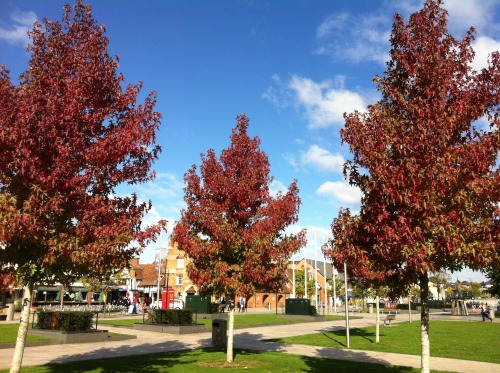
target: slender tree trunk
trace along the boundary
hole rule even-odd
[[[11,366],[10,373],[18,373],[21,369],[26,340],[28,330],[29,320],[31,305],[31,297],[33,285],[32,283],[28,283],[24,288],[23,295],[24,300],[23,303],[23,307],[21,313],[21,321],[19,326],[15,349],[13,357]]]
[[[421,373],[430,373],[430,350],[429,327],[429,303],[428,305],[429,295],[428,276],[426,272],[426,274],[420,276],[421,300]]]
[[[233,307],[233,308],[229,313],[228,331],[227,344],[227,362],[233,363],[232,362],[234,361],[233,352],[234,327],[234,311],[235,307]]]
[[[410,293],[408,297],[409,313],[409,321],[411,324],[412,320],[412,316],[411,301],[411,295]]]
[[[376,298],[376,343],[379,343],[380,339],[380,319],[379,314],[380,310],[379,309],[380,297],[377,293]]]
[[[60,287],[60,306],[61,310],[63,309],[63,305],[64,299],[65,288],[63,284],[61,284]]]

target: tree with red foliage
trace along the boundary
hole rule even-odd
[[[84,276],[98,277],[123,267],[165,228],[164,220],[151,227],[142,227],[140,223],[152,204],[138,201],[136,196],[119,196],[114,192],[117,185],[142,183],[155,178],[150,166],[158,157],[160,149],[155,143],[161,117],[154,109],[155,93],[150,94],[141,105],[135,106],[142,85],[122,86],[124,79],[117,71],[119,59],[109,56],[104,26],[99,26],[92,16],[90,6],[79,2],[72,7],[65,5],[62,24],[45,19],[34,24],[31,36],[29,69],[21,75],[17,86],[12,84],[5,66],[0,68],[0,260],[3,272],[10,272],[24,288],[24,297],[29,302],[34,283],[65,283]],[[21,324],[11,371],[19,371],[22,361],[30,307],[24,307]]]
[[[491,54],[488,67],[479,72],[470,68],[474,53],[471,45],[474,33],[472,27],[461,41],[456,41],[447,31],[447,12],[441,6],[441,0],[427,0],[422,10],[412,14],[406,26],[400,15],[396,15],[391,38],[391,58],[384,76],[374,78],[383,99],[368,107],[368,113],[356,112],[345,116],[346,123],[341,132],[342,141],[348,144],[354,159],[346,163],[345,174],[351,184],[360,188],[363,194],[360,213],[353,216],[349,210],[341,210],[332,224],[333,238],[325,252],[336,262],[348,262],[351,275],[389,286],[393,295],[404,295],[412,284],[420,285],[422,306],[421,316],[422,372],[429,372],[429,344],[428,273],[444,270],[456,271],[466,267],[480,269],[499,259],[500,185],[498,158],[500,147],[499,113],[500,53]],[[489,129],[479,129],[480,118],[488,118]]]
[[[271,195],[269,187],[273,180],[269,175],[270,167],[267,155],[259,148],[260,141],[257,137],[252,139],[247,134],[249,119],[244,115],[239,115],[231,136],[231,145],[222,152],[219,159],[211,148],[206,155],[202,154],[201,176],[197,171],[197,167],[193,166],[185,175],[185,201],[188,208],[181,211],[181,220],[174,226],[172,238],[189,257],[192,262],[187,269],[190,279],[199,286],[200,292],[208,294],[226,295],[230,300],[234,300],[237,294],[244,295],[252,294],[255,288],[273,291],[281,286],[286,279],[286,271],[289,258],[305,244],[305,231],[286,235],[284,229],[297,221],[300,202],[299,193],[296,180],[291,184],[285,194],[279,193],[274,199]],[[230,313],[229,328],[228,361],[232,363],[232,323],[234,311]]]

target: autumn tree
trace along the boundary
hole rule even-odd
[[[104,26],[99,26],[92,16],[90,6],[78,1],[73,7],[65,5],[62,23],[45,20],[35,23],[29,35],[32,43],[27,47],[30,57],[28,69],[20,75],[17,85],[13,84],[5,67],[0,69],[0,266],[24,287],[24,297],[29,303],[34,283],[67,283],[87,275],[95,277],[123,267],[164,229],[165,221],[149,227],[142,227],[142,219],[151,207],[150,202],[140,202],[135,195],[126,196],[116,195],[115,188],[119,185],[144,183],[155,177],[150,168],[161,150],[155,143],[161,115],[154,111],[155,93],[149,94],[141,105],[136,105],[142,84],[124,86],[124,77],[118,73],[118,59],[110,56]],[[18,372],[21,366],[28,323],[30,307],[24,307],[11,372]]]
[[[429,273],[444,270],[456,271],[466,267],[482,269],[498,256],[500,211],[498,205],[500,199],[499,170],[497,162],[500,146],[499,109],[500,57],[498,51],[491,55],[486,68],[479,72],[472,69],[474,29],[470,29],[461,41],[454,39],[447,30],[447,13],[440,0],[427,0],[422,10],[411,15],[407,24],[399,14],[395,16],[391,37],[391,53],[384,76],[374,78],[382,98],[368,108],[366,113],[355,112],[345,116],[345,126],[341,131],[341,140],[350,147],[354,158],[345,164],[345,175],[351,184],[360,188],[362,196],[360,213],[353,216],[349,210],[342,209],[332,224],[333,238],[327,251],[335,262],[347,261],[351,275],[382,281],[389,286],[393,295],[403,295],[413,283],[419,285],[422,304],[421,318],[422,372],[429,372]],[[489,122],[489,128],[481,129],[479,119]]]
[[[298,234],[284,233],[285,228],[297,221],[300,202],[299,191],[295,180],[284,194],[280,192],[273,198],[270,189],[273,178],[269,176],[270,166],[267,155],[259,147],[260,141],[259,137],[251,138],[247,135],[249,120],[245,115],[240,115],[232,132],[230,146],[222,151],[218,159],[213,149],[201,155],[202,163],[199,170],[194,164],[184,175],[186,209],[181,211],[181,218],[174,227],[172,238],[192,261],[187,269],[188,275],[193,282],[197,284],[201,293],[220,295],[225,295],[234,301],[236,295],[253,293],[255,289],[273,291],[286,282],[286,270],[290,257],[305,245],[305,232],[301,230]],[[233,362],[232,344],[234,311],[231,311],[229,318],[229,335],[227,361]]]

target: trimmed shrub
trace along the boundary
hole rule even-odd
[[[397,304],[396,307],[399,310],[408,310],[408,304]],[[421,305],[416,303],[411,303],[411,310],[417,310],[417,307]]]
[[[37,312],[38,321],[34,328],[52,330],[75,331],[87,331],[92,329],[93,322],[92,321],[94,313],[89,311],[55,311],[38,309]]]
[[[315,306],[311,305],[309,307],[309,315],[311,316],[315,316],[319,315],[317,313],[317,308]]]
[[[217,303],[211,303],[211,313],[218,313],[219,311],[219,304]]]
[[[20,299],[16,299],[18,300],[14,301],[15,312],[21,312],[22,310],[22,300]]]
[[[148,322],[156,324],[182,325],[189,325],[193,324],[193,311],[184,309],[183,310],[171,309],[154,309],[149,311],[149,318]]]

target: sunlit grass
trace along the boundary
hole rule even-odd
[[[241,327],[262,326],[266,325],[289,324],[304,322],[304,318],[284,317],[282,315],[270,314],[235,314],[235,327],[239,328]],[[99,324],[123,326],[133,327],[134,323],[142,323],[142,318],[130,318],[128,319],[120,319],[116,320],[110,319],[99,319]],[[207,330],[211,330],[212,326],[212,319],[204,319],[198,318],[196,321],[197,324],[204,324]],[[343,316],[326,316],[325,320],[336,320],[343,319]]]
[[[0,326],[0,344],[7,344],[16,342],[19,326],[19,324],[5,324]],[[54,338],[44,337],[45,336],[32,335],[28,333],[27,337],[26,342],[51,341]]]
[[[500,323],[474,322],[430,321],[430,336],[431,356],[488,362],[500,363],[500,353],[498,347],[500,340]],[[380,342],[375,344],[375,326],[371,327],[350,330],[350,348],[357,350],[369,350],[405,354],[420,355],[420,322],[405,322],[396,324],[390,327],[380,326]],[[334,331],[284,338],[274,341],[296,344],[302,344],[326,347],[346,348],[346,336],[345,329]]]

